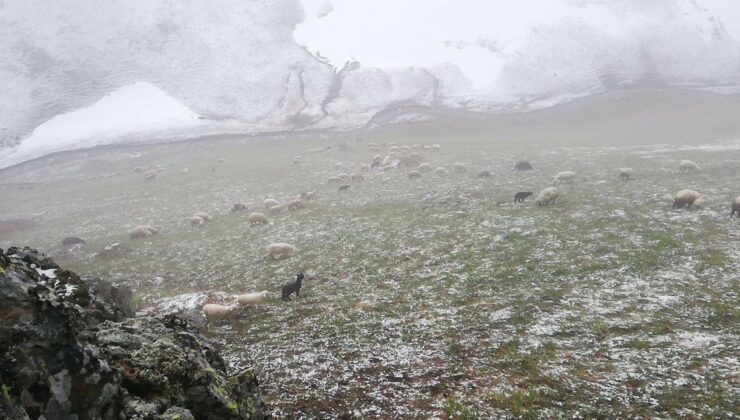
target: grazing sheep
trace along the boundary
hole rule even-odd
[[[629,180],[633,174],[633,169],[631,168],[620,168],[619,171],[619,180],[624,181],[629,181]]]
[[[340,185],[338,189],[339,192],[344,192],[349,191],[350,187],[350,185],[348,184],[342,184],[344,185]]]
[[[477,177],[480,178],[487,178],[492,176],[491,172],[488,170],[482,170],[478,172]]]
[[[437,167],[434,171],[434,173],[438,176],[443,177],[448,175],[448,171],[445,168],[441,167]]]
[[[524,171],[533,170],[533,166],[527,161],[522,160],[515,163],[514,167],[511,169],[514,171]]]
[[[191,226],[198,226],[204,224],[204,219],[198,216],[190,216],[192,217],[188,217],[187,219],[190,223]]]
[[[430,172],[433,170],[432,166],[428,163],[424,162],[426,163],[421,163],[419,164],[417,169],[422,172]]]
[[[691,172],[700,170],[700,169],[699,165],[694,162],[690,160],[682,160],[680,163],[679,168],[681,173],[689,173]]]
[[[534,194],[531,192],[517,192],[515,195],[514,203],[518,203],[517,202],[521,203],[528,197],[532,196]]]
[[[298,298],[300,295],[300,290],[302,286],[302,282],[304,278],[304,274],[300,272],[296,275],[296,280],[292,283],[283,286],[282,291],[282,300],[290,300],[290,295],[294,292]]]
[[[675,209],[681,209],[685,207],[690,209],[692,206],[699,207],[703,207],[703,198],[699,192],[692,190],[681,190],[676,194],[672,208]]]
[[[573,181],[576,175],[577,174],[573,171],[563,171],[561,172],[557,173],[553,180],[553,185],[558,185],[564,182],[569,182],[569,183]]]
[[[207,304],[202,307],[202,311],[205,315],[208,320],[210,321],[218,319],[230,319],[236,316],[237,312],[235,306],[228,306],[217,304]]]
[[[465,173],[467,172],[467,168],[465,164],[460,162],[457,162],[453,164],[454,172],[457,173]]]
[[[257,212],[253,212],[249,214],[247,218],[251,225],[265,225],[269,223],[269,222],[266,216],[262,213]]]
[[[149,225],[141,225],[133,228],[129,233],[129,237],[132,239],[141,239],[150,237],[159,234],[158,230]]]
[[[71,246],[85,244],[86,242],[85,240],[78,237],[71,236],[69,237],[65,237],[62,241],[62,245],[65,246]]]
[[[548,187],[541,191],[535,199],[536,203],[541,206],[552,204],[554,204],[556,199],[559,195],[559,190],[555,187]]]
[[[408,173],[408,178],[411,179],[420,178],[421,176],[421,172],[414,170],[413,170]]]
[[[144,177],[145,180],[147,181],[151,181],[155,180],[157,175],[155,172],[151,171],[147,173],[146,173]]]
[[[286,203],[285,204],[290,211],[292,211],[304,208],[305,206],[303,199],[299,198],[295,198],[291,200],[290,200]]]
[[[284,210],[288,207],[288,203],[284,203],[276,205],[270,207],[268,212],[272,215],[281,213]]]
[[[263,201],[263,205],[265,206],[265,209],[268,209],[273,206],[281,204],[278,200],[270,198],[268,198]]]
[[[740,216],[740,196],[737,196],[732,203],[731,209],[731,213],[730,217],[732,218],[737,213],[738,216]]]
[[[289,244],[285,243],[274,243],[267,246],[266,249],[267,253],[262,257],[271,257],[274,259],[277,257],[289,257],[293,255],[296,251],[295,247]]]
[[[230,211],[233,213],[236,212],[245,211],[247,210],[247,206],[246,205],[241,203],[236,203],[238,204],[233,204]]]
[[[266,291],[257,292],[242,294],[237,297],[237,300],[240,305],[253,305],[260,304],[265,302],[269,296],[270,292]]]
[[[212,218],[211,217],[208,213],[204,212],[197,212],[193,214],[193,217],[200,217],[205,222],[210,222]]]

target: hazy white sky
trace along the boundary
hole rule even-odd
[[[521,0],[515,1],[475,0],[374,0],[369,2],[352,0],[302,0],[306,13],[306,20],[295,29],[294,38],[313,53],[318,53],[339,68],[348,60],[356,60],[366,66],[384,68],[412,66],[429,67],[447,62],[457,65],[471,79],[474,88],[485,88],[496,79],[503,65],[518,53],[538,27],[568,23],[586,24],[614,38],[628,37],[642,26],[654,25],[668,21],[686,23],[687,30],[696,30],[709,42],[716,23],[720,22],[729,35],[740,41],[740,0],[670,0],[593,2],[566,0]]]

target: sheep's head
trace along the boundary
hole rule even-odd
[[[304,275],[302,272],[298,272],[296,276],[296,280],[301,281],[303,280],[305,276]]]

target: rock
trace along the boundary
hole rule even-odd
[[[252,372],[246,371],[231,377],[226,376],[226,364],[213,345],[202,335],[192,332],[188,316],[145,317],[130,318],[130,292],[98,279],[81,279],[73,272],[59,268],[51,259],[30,248],[11,248],[6,252],[0,251],[0,384],[0,418],[16,419],[41,418],[117,419],[121,418],[158,419],[226,419],[265,418],[270,417],[261,398],[258,381]]]

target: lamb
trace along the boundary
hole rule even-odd
[[[620,168],[619,171],[619,180],[622,181],[629,181],[629,180],[633,174],[633,169],[631,168]]]
[[[522,203],[528,197],[532,196],[534,194],[531,192],[517,192],[515,195],[514,203],[518,203],[516,202]]]
[[[682,174],[689,173],[691,172],[700,170],[700,167],[694,162],[690,160],[682,160],[680,163],[679,167],[680,171]]]
[[[271,257],[274,259],[277,257],[289,257],[293,255],[297,250],[294,246],[286,243],[274,243],[267,246],[266,249],[267,253],[262,257]]]
[[[426,163],[421,163],[419,164],[417,169],[422,172],[429,172],[433,170],[433,169],[430,164],[425,162]]]
[[[693,206],[698,207],[703,207],[703,198],[700,193],[693,190],[681,190],[676,194],[672,208],[675,209],[681,209],[685,207],[689,209]]]
[[[285,203],[285,204],[290,211],[301,209],[305,207],[305,206],[304,202],[302,198],[295,198]]]
[[[204,212],[197,212],[193,214],[193,217],[198,217],[202,219],[204,223],[205,222],[209,222],[211,221],[211,217],[208,213]]]
[[[560,172],[555,176],[553,181],[553,185],[558,185],[564,182],[569,182],[569,183],[573,181],[576,175],[577,174],[573,171],[564,171]]]
[[[263,205],[265,206],[265,209],[268,209],[273,206],[281,204],[278,200],[270,198],[268,198],[263,201]]]
[[[129,237],[132,239],[139,239],[146,238],[159,234],[158,230],[149,225],[140,225],[132,229],[129,233]]]
[[[190,223],[191,226],[198,226],[204,224],[204,219],[198,216],[190,216],[192,217],[188,217],[187,219]]]
[[[517,162],[516,162],[513,168],[511,169],[514,171],[524,171],[533,170],[533,166],[528,161],[522,160]]]
[[[246,205],[241,203],[237,203],[232,205],[231,210],[232,213],[236,212],[245,211],[247,210],[247,206]]]
[[[491,172],[488,170],[482,170],[478,172],[477,177],[480,178],[487,178],[492,176]]]
[[[443,177],[448,175],[448,171],[445,168],[441,167],[437,167],[434,171],[434,173],[438,176]]]
[[[248,221],[249,221],[251,225],[265,225],[269,223],[269,222],[266,216],[262,213],[257,212],[253,212],[248,215]]]
[[[732,203],[731,212],[730,218],[731,217],[732,218],[737,213],[739,217],[740,215],[740,196],[737,196]]]
[[[408,173],[408,178],[411,179],[420,178],[422,173],[416,170],[413,170]]]
[[[538,205],[543,206],[551,204],[555,204],[554,203],[556,199],[559,195],[559,190],[555,187],[548,187],[541,191],[535,199],[535,201]]]
[[[86,243],[87,242],[83,239],[78,237],[70,236],[72,237],[65,237],[62,241],[62,245],[64,246],[68,246],[81,245]]]
[[[210,321],[218,319],[229,319],[235,317],[237,312],[235,306],[228,306],[217,304],[207,304],[202,307],[202,310],[208,320]]]
[[[302,286],[302,282],[304,278],[304,273],[299,272],[296,276],[295,282],[284,285],[282,289],[282,300],[290,300],[290,295],[294,292],[298,298],[300,295],[300,290]]]
[[[257,292],[242,294],[237,297],[237,300],[240,305],[254,305],[264,303],[269,296],[270,292],[266,291]]]
[[[460,162],[457,162],[453,164],[454,172],[457,173],[465,173],[467,172],[467,168],[465,164]]]

